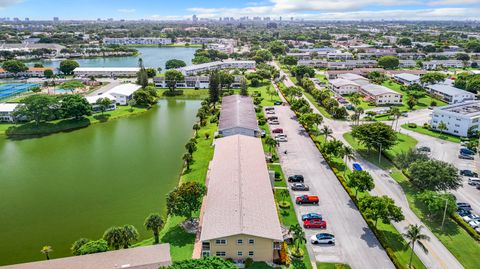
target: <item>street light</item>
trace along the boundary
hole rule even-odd
[[[448,204],[448,200],[449,199],[438,196],[434,196],[432,197],[439,198],[445,201],[445,205],[443,217],[441,226],[441,230],[443,231],[444,223],[446,216],[447,208]]]

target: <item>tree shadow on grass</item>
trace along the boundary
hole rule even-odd
[[[42,122],[38,124],[31,122],[19,125],[12,126],[7,129],[6,132],[7,137],[12,140],[20,140],[36,138],[44,137],[56,133],[66,133],[74,131],[83,128],[88,127],[91,123],[89,119],[85,118],[78,119],[69,119],[63,120],[56,122]]]
[[[99,121],[102,122],[107,122],[111,116],[110,114],[102,114],[98,115],[95,115],[94,118]]]
[[[195,234],[190,234],[186,232],[183,228],[178,225],[169,229],[167,233],[162,237],[161,241],[164,243],[169,243],[173,246],[176,246],[181,247],[189,244],[193,244],[195,241]]]

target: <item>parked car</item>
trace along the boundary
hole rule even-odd
[[[468,184],[474,186],[480,185],[480,179],[478,178],[469,178],[468,180]]]
[[[401,112],[401,116],[406,117],[408,117],[408,113],[407,112],[403,112],[402,114]]]
[[[427,152],[430,153],[431,151],[431,149],[430,148],[426,146],[423,146],[418,148],[417,147],[417,151],[423,152]]]
[[[295,183],[291,185],[291,190],[296,191],[309,191],[309,186],[304,184],[305,183]]]
[[[463,216],[462,219],[468,223],[469,222],[473,220],[480,220],[480,216],[479,216],[475,214],[468,214],[470,215]]]
[[[363,170],[360,164],[356,163],[353,163],[353,169],[359,171],[363,171]]]
[[[476,188],[478,190],[480,190],[480,185],[477,185]]]
[[[354,106],[350,104],[348,105],[347,105],[344,107],[348,110],[354,110]]]
[[[267,110],[266,113],[267,114],[271,115],[276,113],[275,112],[274,110]]]
[[[470,177],[478,178],[478,173],[474,172],[470,170],[466,169],[467,170],[460,170],[460,175]]]
[[[463,209],[457,209],[457,214],[458,214],[462,217],[466,216],[471,214],[471,212]]]
[[[474,160],[474,157],[472,155],[460,154],[458,156],[459,159]]]
[[[281,128],[275,128],[277,129],[273,129],[272,132],[273,133],[278,134],[282,134],[283,133],[283,129]]]
[[[296,197],[296,204],[312,204],[317,205],[319,202],[319,197],[317,196],[305,195],[301,195],[303,196]]]
[[[275,136],[275,140],[279,142],[287,142],[288,140],[286,135],[284,134],[279,134]]]
[[[468,203],[462,202],[458,202],[457,204],[457,208],[459,209],[468,210],[466,211],[471,211],[472,209],[471,205]]]
[[[467,148],[461,148],[460,150],[460,154],[465,155],[475,155],[475,152]]]
[[[331,234],[325,233],[320,233],[316,235],[313,235],[310,239],[311,243],[314,244],[335,244],[335,236]]]
[[[278,120],[271,120],[267,122],[271,125],[279,125],[280,124]]]
[[[326,229],[327,225],[326,221],[325,221],[321,219],[311,219],[309,220],[305,220],[303,223],[304,228],[313,228]]]
[[[317,213],[310,213],[302,215],[302,221],[308,220],[311,219],[323,219],[322,215]]]
[[[265,130],[261,130],[261,137],[264,138],[266,137],[266,133]]]
[[[288,178],[288,182],[304,183],[302,182],[304,182],[304,178],[303,175],[292,175],[294,176],[289,176]]]
[[[278,120],[278,117],[276,116],[271,116],[267,117],[268,122],[269,121],[274,120]]]
[[[274,104],[274,105],[278,106],[279,105],[283,105],[283,102],[279,101],[275,101]]]
[[[265,107],[265,111],[273,111],[276,109],[273,107]]]
[[[475,229],[476,228],[480,227],[480,221],[476,220],[473,220],[467,223],[471,226],[471,227]]]

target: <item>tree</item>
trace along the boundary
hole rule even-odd
[[[79,255],[80,255],[80,248],[91,240],[87,239],[88,238],[81,238],[77,240],[73,243],[73,244],[71,248],[72,254],[76,256]]]
[[[172,265],[165,267],[160,267],[160,269],[190,269],[194,268],[203,269],[237,269],[238,267],[232,262],[227,259],[223,259],[219,257],[213,256],[203,257],[199,259],[191,259],[179,261],[175,261]]]
[[[470,92],[477,94],[480,90],[480,76],[478,75],[474,75],[476,76],[472,76],[467,80],[465,89]]]
[[[184,76],[180,71],[176,70],[168,70],[165,74],[165,78],[167,86],[171,92],[174,92],[176,88],[176,84],[179,82],[184,80]]]
[[[403,46],[411,46],[412,44],[412,42],[410,38],[404,37],[399,39],[398,38],[397,44]]]
[[[386,69],[394,69],[398,68],[399,64],[399,60],[397,57],[391,56],[383,56],[378,59],[378,65]]]
[[[305,235],[305,233],[298,223],[293,225],[291,225],[289,229],[289,233],[291,233],[295,248],[295,252],[298,253],[300,252],[300,244],[306,242]]]
[[[86,99],[86,98],[81,95],[77,94],[68,94],[70,95],[65,95],[61,97],[60,110],[61,108],[64,118],[72,118],[79,119],[84,116],[88,116],[92,114],[92,108]]]
[[[368,78],[372,83],[379,84],[379,85],[383,83],[388,79],[385,74],[382,73],[378,71],[373,71],[369,73],[368,74]]]
[[[327,155],[336,157],[343,158],[343,144],[340,140],[334,139],[333,140],[324,142],[322,146],[322,152]]]
[[[414,96],[410,95],[407,101],[407,104],[410,110],[412,110],[417,103],[417,99]]]
[[[43,246],[41,250],[40,251],[41,253],[45,255],[47,261],[48,259],[49,261],[50,257],[49,255],[52,251],[53,253],[53,248],[50,246]]]
[[[45,69],[47,70],[44,70],[44,74],[43,74],[45,78],[49,79],[53,77],[54,75],[54,74],[53,70],[49,69]]]
[[[328,141],[328,137],[332,137],[331,136],[333,133],[332,129],[328,126],[327,125],[323,125],[323,126],[320,131],[320,134],[325,136],[325,141]]]
[[[112,99],[111,101],[110,99],[105,97],[106,98],[101,98],[97,99],[96,103],[99,107],[102,114],[103,115],[104,113],[112,103]]]
[[[433,84],[444,81],[445,80],[447,76],[445,74],[438,72],[429,72],[421,77],[420,79],[421,83],[426,84]]]
[[[186,182],[177,187],[167,195],[167,209],[168,215],[181,216],[186,218],[191,221],[193,212],[195,212],[200,209],[203,196],[206,194],[206,190],[205,186],[197,182]]]
[[[301,124],[305,126],[306,126],[307,129],[312,130],[317,129],[317,126],[322,123],[323,119],[323,118],[320,114],[312,113],[303,113],[298,119]]]
[[[110,249],[109,248],[108,243],[104,240],[102,239],[98,239],[100,240],[92,240],[84,244],[79,248],[77,256],[78,255],[85,255],[97,253],[106,252]]]
[[[397,136],[394,130],[389,126],[383,123],[379,122],[374,122],[376,123],[371,123],[359,125],[352,128],[352,136],[355,138],[369,150],[381,147],[382,150],[388,150],[396,144],[397,140]]]
[[[186,65],[186,63],[184,61],[176,59],[171,59],[166,62],[165,67],[167,70],[171,69],[175,69],[179,68],[187,66]]]
[[[59,70],[66,75],[70,75],[73,74],[73,71],[80,66],[79,63],[73,60],[64,60],[62,61],[61,61],[59,66]]]
[[[137,241],[138,241],[139,235],[138,231],[136,229],[133,225],[125,225],[120,229],[122,229],[123,243],[123,248],[125,249],[129,248],[129,246]]]
[[[185,146],[186,149],[189,154],[193,154],[197,149],[196,143],[193,141],[189,141]]]
[[[8,60],[4,62],[3,61],[2,68],[6,71],[12,73],[15,75],[19,73],[24,72],[28,70],[28,68],[23,62],[16,60]]]
[[[153,68],[146,68],[147,77],[150,78],[152,78],[156,76],[157,71]]]
[[[148,230],[153,232],[154,239],[154,243],[157,244],[159,243],[159,233],[162,228],[163,228],[164,224],[164,222],[161,216],[157,213],[152,213],[145,219],[144,224],[145,228]]]
[[[436,192],[432,191],[425,191],[417,195],[420,201],[424,204],[430,218],[437,218],[437,219],[442,217],[444,213],[451,215],[455,212],[456,207],[456,202],[452,195],[448,194],[440,194]]]
[[[286,65],[297,65],[298,61],[298,59],[293,56],[285,56],[283,59],[283,63]]]
[[[454,190],[458,189],[462,184],[462,180],[460,176],[457,168],[451,164],[442,161],[434,160],[418,160],[411,164],[408,170],[412,184],[421,190],[441,191]]]
[[[354,151],[352,148],[346,145],[344,145],[342,151],[344,158],[344,162],[346,167],[347,161],[350,161],[355,160],[355,156]],[[344,172],[344,174],[347,170],[345,166]]]
[[[103,240],[105,240],[110,248],[114,248],[112,249],[117,250],[124,244],[124,237],[123,228],[119,227],[110,227],[110,228],[106,230],[103,236]]]
[[[243,77],[240,81],[240,94],[243,96],[248,96],[248,91],[247,80],[244,78]]]
[[[188,153],[185,153],[182,157],[182,158],[186,165],[187,170],[189,170],[190,166],[190,165],[193,161],[193,157],[192,154],[187,152]]]
[[[422,161],[426,161],[429,159],[427,155],[426,154],[416,150],[417,149],[411,149],[407,151],[402,151],[396,155],[394,162],[397,165],[402,169],[406,169],[413,163],[420,160]]]
[[[306,77],[310,77],[310,78],[315,76],[315,70],[313,67],[302,65],[298,65],[300,66],[294,66],[292,69],[292,76],[293,74],[296,78],[298,82],[299,81],[303,78]]]
[[[455,57],[458,60],[466,62],[470,60],[470,56],[468,54],[464,53],[457,53]]]
[[[283,42],[276,40],[271,42],[268,45],[270,51],[273,55],[277,56],[283,54],[285,54],[287,47]]]
[[[381,219],[383,223],[387,224],[391,221],[398,222],[404,220],[404,216],[400,207],[396,206],[394,200],[387,196],[366,196],[360,200],[359,207],[364,212],[366,217],[372,219],[375,223],[376,228],[378,219]]]
[[[52,118],[55,113],[53,107],[56,102],[55,98],[49,95],[43,94],[36,94],[27,97],[23,99],[23,105],[16,108],[14,112],[14,118],[25,118],[30,120],[33,119],[37,126],[41,121],[46,121]]]
[[[374,187],[375,186],[374,181],[370,174],[366,171],[361,171],[355,170],[348,176],[349,180],[347,184],[349,187],[357,189],[356,190],[355,196],[357,199],[358,193],[358,191],[364,192],[367,191],[371,191]]]
[[[218,71],[215,71],[211,73],[209,81],[209,100],[211,104],[213,104],[214,109],[216,104],[219,101],[220,97],[220,80]]]
[[[448,128],[445,122],[441,121],[440,122],[437,126],[436,128],[441,131],[439,132],[442,134],[444,133],[442,132]]]
[[[414,225],[412,224],[407,227],[407,232],[402,235],[408,240],[408,244],[410,245],[412,250],[411,251],[409,262],[409,267],[412,268],[411,264],[412,264],[413,255],[415,247],[417,243],[425,253],[429,253],[427,249],[424,245],[422,241],[428,241],[430,240],[429,236],[422,234],[421,230],[422,230],[423,226],[419,225]]]
[[[136,90],[133,95],[133,99],[135,103],[135,105],[146,107],[150,107],[155,104],[156,104],[157,100],[156,90],[153,91],[149,90],[149,87],[145,87],[147,88]]]
[[[273,152],[273,148],[275,148],[277,146],[279,142],[275,139],[269,136],[265,138],[265,143],[269,148],[269,152],[271,153]]]
[[[257,50],[255,54],[254,59],[257,63],[261,63],[270,61],[273,59],[273,55],[272,54],[269,50],[261,49],[262,50]]]
[[[273,100],[273,96],[277,93],[276,92],[270,85],[268,87],[267,85],[266,92],[270,97],[271,102]]]

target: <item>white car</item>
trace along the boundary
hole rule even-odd
[[[467,223],[471,226],[471,227],[475,229],[476,228],[480,227],[480,221],[476,220],[473,220]]]
[[[312,244],[329,244],[331,245],[335,244],[335,236],[331,234],[325,233],[318,233],[320,234],[313,235],[310,239]]]
[[[269,115],[274,114],[275,114],[275,111],[273,110],[268,110],[267,109],[266,114],[271,114]]]
[[[278,120],[272,120],[268,122],[270,125],[279,125],[280,124]]]
[[[469,222],[475,220],[479,220],[480,218],[478,215],[474,214],[471,214],[467,215],[463,217],[462,217],[464,221],[468,223]]]
[[[280,135],[276,135],[275,138],[278,142],[288,142],[287,136],[284,134],[278,134]]]

